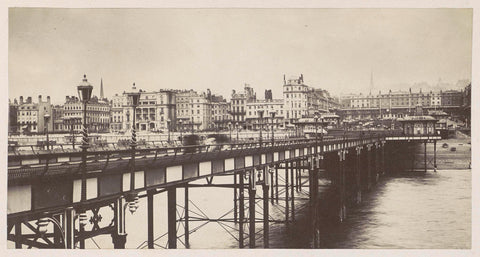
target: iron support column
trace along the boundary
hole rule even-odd
[[[384,175],[385,173],[385,144],[383,143],[381,143],[381,168],[380,166],[381,170],[381,174]]]
[[[249,181],[249,248],[255,248],[255,196],[256,192],[255,183],[255,171],[253,168],[250,172]]]
[[[238,214],[237,209],[238,209],[237,198],[237,174],[234,174],[234,194],[233,198],[234,202],[234,223],[237,223],[237,218]]]
[[[375,183],[377,183],[379,178],[380,168],[380,156],[379,145],[380,144],[376,143],[375,148]]]
[[[294,174],[294,169],[297,170],[297,167],[294,168],[293,163],[296,163],[292,161],[290,171],[292,184],[290,188],[291,192],[291,207],[292,217],[292,221],[295,221],[294,196],[295,185]]]
[[[269,173],[270,177],[270,199],[272,204],[274,204],[274,176],[273,171],[270,169],[268,173]]]
[[[288,184],[289,176],[288,171],[289,163],[287,162],[285,162],[285,220],[287,225],[288,225],[289,219],[289,197]]]
[[[265,183],[263,185],[263,227],[264,231],[263,235],[264,243],[264,248],[269,248],[269,198],[269,185]],[[268,172],[269,171],[264,170],[265,178],[264,176],[265,181],[267,180]]]
[[[240,171],[239,176],[240,180],[239,195],[239,248],[244,248],[244,220],[245,222],[244,211],[244,171]]]
[[[367,183],[366,188],[367,186],[367,191],[370,191],[370,189],[372,185],[372,147],[371,145],[367,145]]]
[[[340,150],[339,153],[339,181],[338,185],[340,198],[339,221],[342,223],[346,216],[345,195],[345,189],[346,185],[345,176],[345,163],[346,151],[344,150]]]
[[[184,218],[184,228],[185,238],[184,236],[185,242],[185,246],[188,250],[190,248],[189,241],[189,192],[188,183],[185,184],[185,189],[184,208],[184,213],[185,211]]]
[[[426,155],[427,149],[427,141],[424,141],[424,172],[427,172],[427,153]]]
[[[154,200],[154,196],[152,192],[153,191],[147,191],[147,227],[148,225],[147,232],[147,238],[148,248],[150,249],[154,249]]]
[[[279,201],[279,192],[278,175],[278,165],[275,165],[275,194],[276,202],[278,205]]]
[[[437,141],[435,139],[434,142],[434,158],[433,156],[434,162],[434,171],[435,173],[437,169],[436,156],[436,145]]]
[[[309,188],[310,208],[312,224],[312,231],[311,229],[312,237],[312,248],[317,249],[319,246],[319,242],[318,219],[318,182],[319,162],[316,158],[312,158],[312,162],[310,163],[309,172]]]
[[[168,205],[168,248],[171,249],[175,249],[177,248],[177,244],[176,223],[176,187],[171,187],[167,189]]]

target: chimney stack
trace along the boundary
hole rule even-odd
[[[50,96],[47,96],[47,103],[50,104]]]
[[[25,103],[23,101],[23,96],[20,96],[19,101],[20,99],[20,104],[21,104]]]
[[[41,103],[42,101],[42,95],[39,95],[38,98],[38,103]]]
[[[31,104],[32,102],[32,98],[29,96],[26,101],[27,104]]]

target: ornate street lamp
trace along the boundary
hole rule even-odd
[[[237,122],[235,123],[236,131],[236,140],[238,143],[239,139],[239,123]]]
[[[259,141],[261,147],[262,144],[262,138],[263,122],[263,118],[264,110],[259,110],[258,112],[257,110],[259,117],[260,131],[259,138],[260,136]]]
[[[81,192],[81,202],[86,201],[86,160],[87,150],[89,147],[88,139],[87,122],[87,104],[91,98],[93,87],[88,81],[84,73],[84,77],[81,83],[77,88],[80,100],[83,104],[83,114],[82,143],[81,147],[82,151],[82,159]],[[80,240],[80,248],[83,249],[84,247],[84,240]],[[80,233],[84,232],[84,226],[80,225]],[[85,213],[85,210],[79,210],[80,215],[81,214]]]
[[[272,147],[274,144],[274,121],[275,115],[276,113],[274,112],[269,113],[271,114],[272,122],[271,129],[272,133],[271,131],[272,138],[271,140],[272,142]]]
[[[179,124],[180,137],[180,141],[183,142],[182,130],[183,130],[182,126],[183,120],[180,119],[178,122]]]
[[[49,140],[48,124],[50,117],[50,116],[47,112],[44,116],[44,122],[46,138],[46,145],[48,151],[50,149]]]
[[[230,132],[229,136],[229,140],[231,143],[232,139],[232,124],[229,120],[228,124],[229,132]]]
[[[130,145],[132,149],[131,160],[130,183],[130,193],[126,195],[125,199],[128,203],[130,212],[133,214],[138,207],[138,198],[137,194],[133,192],[135,188],[135,150],[137,145],[136,132],[136,108],[139,104],[139,101],[141,93],[136,90],[135,83],[133,83],[132,92],[126,93],[129,99],[133,108],[132,131],[131,143]]]
[[[167,119],[167,123],[168,137],[167,142],[170,143],[170,135],[171,121],[170,119]]]

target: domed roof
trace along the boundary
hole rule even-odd
[[[92,86],[88,81],[85,74],[84,75],[84,76],[81,83],[80,82],[79,86]]]

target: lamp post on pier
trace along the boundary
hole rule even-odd
[[[229,134],[229,140],[231,143],[232,139],[232,125],[231,121],[228,122]]]
[[[137,146],[137,140],[136,123],[135,119],[137,115],[137,114],[136,110],[139,103],[140,97],[140,92],[136,90],[135,83],[133,83],[132,90],[132,92],[126,94],[129,98],[132,105],[133,110],[132,127],[132,139],[130,143],[130,146],[132,149],[131,167],[130,172],[130,191],[132,191],[130,195],[130,198],[126,197],[127,202],[131,202],[135,200],[131,198],[135,198],[139,197],[137,195],[132,192],[135,188],[135,149]]]
[[[49,140],[48,121],[49,123],[50,116],[47,112],[44,116],[44,122],[46,138],[46,145],[48,151],[50,149]]]
[[[178,121],[179,125],[180,137],[180,141],[183,142],[182,129],[183,129],[182,126],[183,121],[181,119]]]
[[[235,123],[236,131],[236,140],[238,143],[239,139],[239,123],[237,122]]]
[[[272,122],[271,129],[271,133],[272,139],[271,137],[272,147],[274,144],[274,121],[275,115],[276,113],[274,112],[269,113],[271,114]]]
[[[262,138],[263,122],[263,118],[264,110],[258,110],[259,120],[260,130],[259,139],[260,147],[262,144]]]
[[[128,203],[130,212],[133,214],[138,207],[138,199],[139,199],[137,194],[133,192],[135,188],[135,152],[137,144],[136,131],[136,109],[139,104],[140,95],[142,94],[138,91],[136,89],[135,83],[133,83],[132,92],[128,93],[127,94],[131,102],[133,110],[132,127],[132,131],[131,144],[130,144],[132,151],[131,158],[130,181],[130,192],[126,195],[125,199]]]
[[[169,119],[167,119],[167,123],[168,137],[167,142],[170,143],[170,136],[171,124],[171,120]]]
[[[85,74],[81,84],[77,88],[80,100],[83,104],[82,143],[80,147],[82,150],[82,157],[81,168],[82,166],[81,173],[82,171],[81,178],[81,202],[86,201],[86,162],[87,150],[89,147],[88,137],[87,122],[87,104],[91,98],[93,87],[88,81]],[[84,223],[80,223],[79,231],[81,235],[84,230]],[[80,216],[85,217],[85,210],[79,209]],[[80,248],[85,249],[84,240],[80,240]]]

